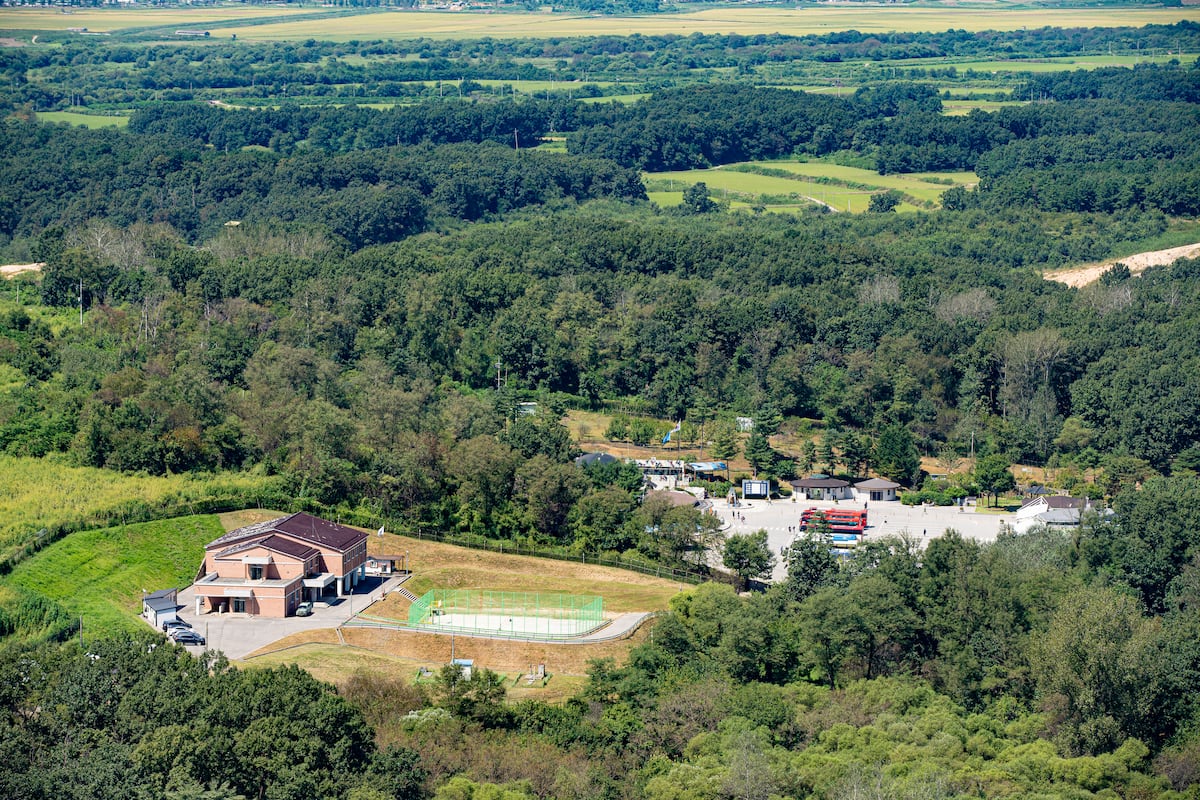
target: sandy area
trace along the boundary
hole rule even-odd
[[[24,272],[40,271],[45,263],[29,263],[27,264],[16,264],[0,265],[0,274],[5,278],[9,278]]]
[[[1179,259],[1200,256],[1200,243],[1178,247],[1142,253],[1093,265],[1088,265],[1064,271],[1049,272],[1044,274],[1045,279],[1056,281],[1077,288],[1087,285],[1097,280],[1108,269],[1119,262],[1125,264],[1133,274],[1137,274],[1152,266],[1169,265]]]

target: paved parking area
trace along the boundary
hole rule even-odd
[[[1010,514],[978,513],[973,506],[960,511],[957,506],[943,507],[904,506],[898,501],[867,502],[868,518],[867,536],[878,537],[905,532],[922,541],[941,535],[948,529],[954,529],[964,537],[983,542],[995,540],[1003,523],[1012,519]],[[767,530],[770,547],[776,555],[798,534],[800,513],[805,509],[862,508],[862,501],[841,501],[836,505],[830,501],[752,500],[743,502],[741,506],[732,509],[724,499],[712,499],[712,510],[723,520],[723,528],[726,533],[750,533],[763,529]],[[781,580],[787,575],[783,563],[777,563],[772,579]]]
[[[293,633],[309,630],[336,628],[401,584],[402,576],[394,576],[385,581],[377,577],[369,577],[358,585],[354,593],[341,598],[331,598],[331,602],[314,602],[314,613],[308,617],[270,618],[245,614],[195,614],[195,592],[189,587],[179,592],[178,599],[181,606],[176,615],[192,625],[193,630],[205,637],[208,649],[221,651],[231,659],[240,659],[252,652]],[[189,650],[200,652],[206,648],[198,646],[189,646]]]

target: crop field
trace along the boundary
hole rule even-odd
[[[85,634],[135,629],[140,624],[136,617],[142,591],[191,585],[199,564],[204,545],[226,532],[215,515],[200,515],[75,533],[28,558],[0,581],[11,597],[13,590],[35,594],[58,603],[74,615],[82,615]]]
[[[1024,102],[1013,101],[973,100],[943,100],[943,114],[950,116],[961,116],[969,114],[973,110],[993,111],[1003,108],[1024,105]]]
[[[255,40],[301,40],[311,38],[338,41],[368,38],[544,38],[597,35],[722,33],[761,34],[777,32],[798,35],[855,29],[863,32],[1014,29],[1044,27],[1140,26],[1200,19],[1200,8],[1146,8],[1044,9],[995,4],[984,7],[944,7],[940,8],[823,6],[818,8],[720,8],[680,14],[661,14],[629,17],[509,12],[493,13],[382,10],[373,13],[327,18],[312,10],[261,9],[259,15],[244,11],[246,19],[295,14],[295,20],[214,29],[213,36]],[[61,15],[42,11],[25,14],[9,10],[0,15],[0,28],[61,29],[83,25],[98,30],[178,24],[202,25],[204,21],[224,22],[238,18],[234,10],[224,9],[212,11],[149,11],[157,16],[148,22],[137,18],[140,12],[120,11]]]
[[[1160,54],[1077,56],[1066,58],[1045,58],[954,62],[943,59],[918,60],[903,66],[945,67],[952,66],[961,73],[969,70],[986,73],[1046,73],[1085,69],[1086,70],[1113,67],[1131,68],[1139,64],[1164,64],[1175,59],[1186,65],[1196,61],[1198,55],[1194,53],[1178,54]]]
[[[128,123],[128,116],[101,115],[78,112],[50,111],[44,111],[37,114],[39,120],[45,122],[65,122],[75,126],[81,126],[90,128],[125,127]]]
[[[782,210],[783,206],[803,207],[802,198],[828,205],[839,211],[861,212],[866,210],[871,194],[882,190],[897,189],[913,200],[934,204],[951,184],[929,181],[952,181],[954,185],[972,186],[978,178],[970,172],[881,176],[869,170],[822,162],[764,161],[745,165],[793,173],[795,178],[741,171],[734,165],[722,168],[658,173],[648,173],[644,176],[652,199],[660,205],[677,204],[682,201],[682,188],[703,181],[716,199],[749,204],[762,202],[773,210]],[[912,203],[901,203],[900,210],[916,208]]]
[[[201,27],[206,23],[236,21],[243,20],[248,21],[294,14],[298,21],[306,16],[322,13],[321,9],[300,10],[296,9],[285,10],[274,7],[240,8],[140,9],[101,10],[97,9],[73,9],[66,13],[58,9],[12,8],[0,8],[0,30],[64,31],[75,28],[85,28],[90,32],[117,32],[125,29],[174,26]]]

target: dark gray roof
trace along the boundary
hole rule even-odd
[[[598,463],[603,464],[613,463],[619,460],[617,458],[607,453],[596,452],[592,452],[578,456],[575,460],[575,464],[585,467]]]
[[[792,481],[790,483],[793,487],[806,489],[815,488],[843,488],[849,486],[849,482],[844,480],[833,478],[823,477],[819,478],[815,477],[811,477]]]
[[[366,540],[367,534],[359,530],[321,519],[305,513],[297,513],[288,516],[253,524],[230,532],[208,544],[205,549],[211,550],[216,547],[231,546],[259,539],[264,539],[274,533],[280,533],[293,539],[343,552]]]
[[[856,483],[854,488],[868,490],[884,490],[900,488],[901,484],[881,478],[872,478]]]
[[[160,596],[156,597],[147,596],[144,600],[144,605],[148,608],[156,612],[167,611],[172,611],[178,609],[178,603],[174,599]]]
[[[174,598],[177,592],[177,588],[170,588],[155,591],[145,595],[145,600],[160,598]]]

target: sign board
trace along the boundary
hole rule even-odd
[[[746,498],[756,497],[761,498],[765,498],[769,496],[770,490],[770,482],[763,480],[742,480],[742,495]]]

